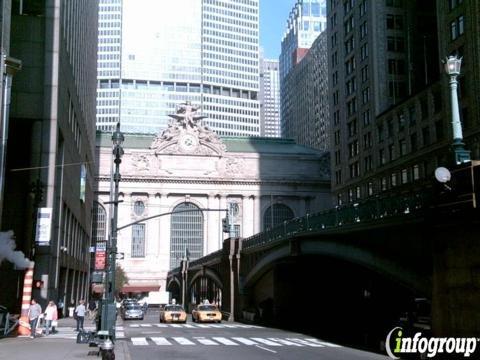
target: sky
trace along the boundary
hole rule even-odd
[[[286,23],[288,16],[296,1],[297,0],[259,0],[260,4],[260,45],[263,49],[265,58],[272,59],[278,59],[281,48],[281,41],[286,27]]]

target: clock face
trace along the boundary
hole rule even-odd
[[[185,151],[190,152],[194,150],[197,147],[198,143],[198,142],[195,136],[189,134],[185,134],[187,135],[182,136],[180,140],[180,147]]]

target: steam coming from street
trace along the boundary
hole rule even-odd
[[[14,234],[12,230],[4,232],[0,232],[0,264],[5,260],[15,264],[18,269],[24,269],[30,266],[30,260],[24,256],[23,252],[19,251],[13,251],[16,247],[14,238]]]

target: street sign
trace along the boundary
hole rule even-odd
[[[95,270],[104,270],[106,266],[106,241],[97,241],[95,255]]]
[[[49,246],[50,244],[51,229],[52,215],[52,208],[39,208],[37,213],[36,230],[36,244],[40,246]]]

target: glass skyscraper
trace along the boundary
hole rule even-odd
[[[208,117],[202,121],[220,135],[231,136],[260,135],[258,92],[259,88],[258,29],[258,0],[178,0],[174,2],[153,0],[100,0],[99,23],[97,129],[109,130],[121,119],[122,131],[141,133],[156,133],[167,127],[169,120],[168,114],[174,113],[177,105],[188,100],[195,105],[201,105],[203,115]]]

